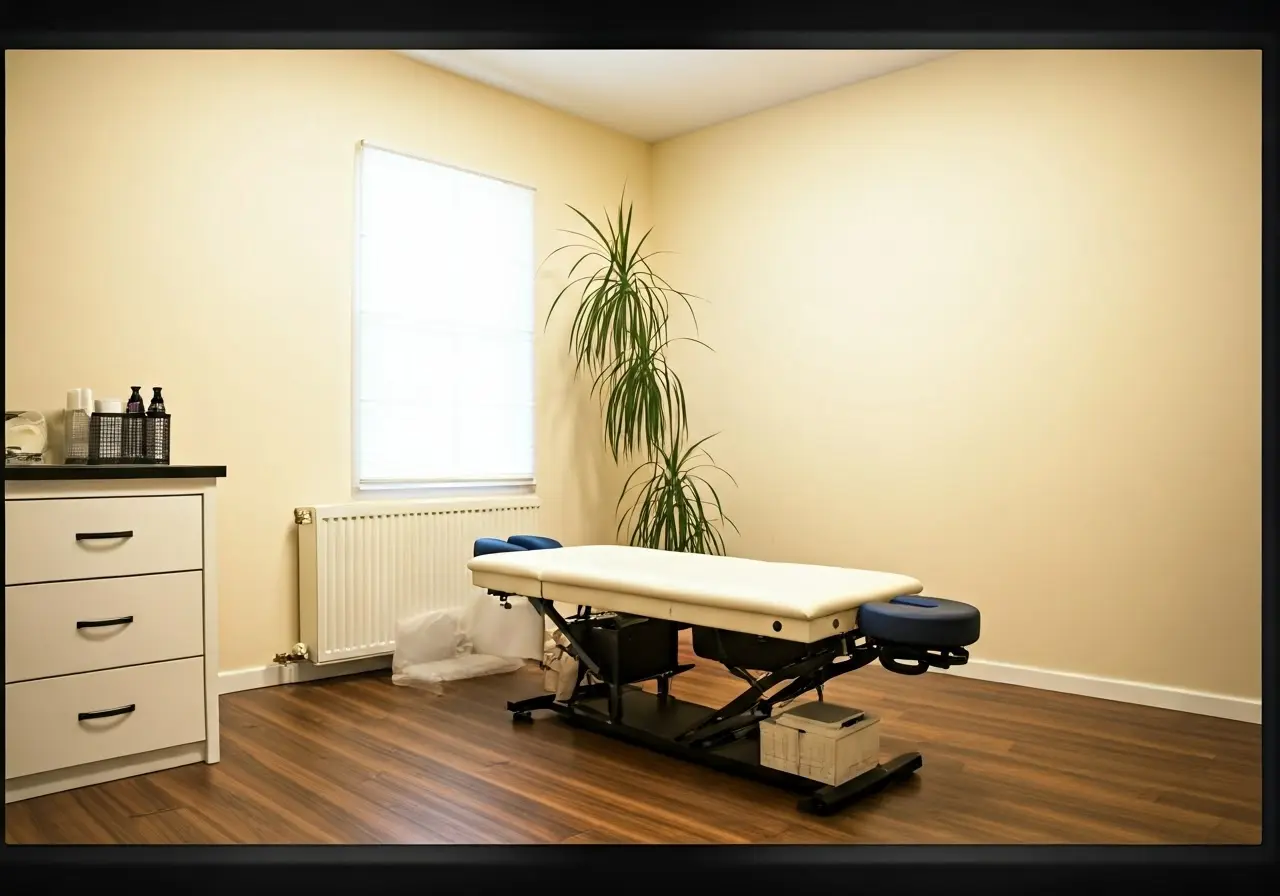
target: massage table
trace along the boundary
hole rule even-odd
[[[578,662],[578,677],[567,700],[550,693],[506,704],[515,721],[529,721],[534,710],[551,710],[574,725],[800,794],[799,809],[823,815],[913,774],[923,763],[919,752],[902,754],[842,784],[830,785],[761,764],[758,726],[777,708],[812,690],[820,701],[825,682],[876,661],[892,672],[909,675],[965,663],[980,626],[979,610],[965,603],[922,596],[923,584],[908,576],[891,573],[609,545],[564,546],[545,536],[517,535],[506,539],[478,538],[468,565],[473,583],[508,603],[513,596],[523,597],[564,636]],[[691,629],[694,655],[722,664],[749,687],[719,709],[678,699],[670,694],[671,679],[695,666],[678,662],[678,631]],[[566,618],[555,605],[578,608]],[[648,680],[656,683],[656,694],[642,688]]]

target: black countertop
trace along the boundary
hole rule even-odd
[[[25,464],[27,465],[5,465],[4,475],[5,481],[72,481],[195,478],[226,478],[226,466],[220,465],[115,464]]]

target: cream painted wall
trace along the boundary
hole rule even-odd
[[[770,559],[862,566],[914,574],[930,593],[975,603],[983,611],[984,633],[973,654],[984,659],[1253,698],[1260,697],[1260,54],[1253,52],[968,52],[719,125],[654,147],[654,216],[664,244],[680,252],[666,261],[665,275],[678,287],[708,298],[700,324],[714,352],[680,353],[695,431],[716,432],[714,456],[741,484],[724,496],[743,535],[729,537],[730,553]]]
[[[573,225],[565,203],[593,209],[613,204],[624,181],[646,220],[650,147],[582,121],[387,52],[122,52],[42,51],[5,53],[5,407],[42,410],[59,428],[67,388],[89,385],[97,396],[127,397],[128,386],[162,384],[174,419],[174,463],[226,463],[220,503],[221,663],[224,670],[263,665],[296,640],[296,568],[292,507],[351,499],[350,360],[354,151],[360,139],[534,186],[538,191],[538,259],[559,244],[556,229]],[[560,316],[537,349],[537,471],[545,528],[570,542],[606,540],[613,497],[601,490],[603,451],[596,407],[571,380],[564,350],[568,317]],[[564,273],[552,264],[538,280],[539,325]]]
[[[572,222],[563,205],[608,206],[624,179],[647,221],[652,184],[659,247],[678,249],[665,270],[677,285],[709,298],[700,323],[716,353],[680,352],[697,434],[719,431],[712,450],[741,485],[724,493],[743,535],[728,537],[734,554],[900,570],[922,578],[930,591],[981,605],[985,659],[1254,697],[1260,694],[1260,57],[1242,52],[970,52],[721,125],[653,148],[639,142],[386,52],[6,52],[6,408],[41,408],[56,426],[66,389],[77,384],[122,396],[131,383],[162,383],[175,416],[175,461],[228,463],[220,520],[223,668],[261,665],[295,638],[293,506],[350,498],[349,363],[353,148],[360,138],[537,186],[540,259]],[[538,346],[539,476],[546,528],[572,542],[610,540],[619,473],[603,460],[597,407],[571,381],[563,349],[566,314]],[[551,265],[539,278],[539,320],[564,274]],[[245,426],[236,411],[265,401],[272,410]]]

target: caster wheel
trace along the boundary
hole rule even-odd
[[[512,718],[513,722],[517,722],[528,723],[532,721],[530,711],[519,711],[512,714]]]

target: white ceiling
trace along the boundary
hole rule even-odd
[[[760,110],[932,60],[955,51],[940,50],[402,50],[408,56],[650,142],[656,142]]]

